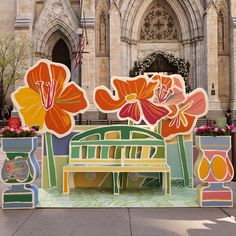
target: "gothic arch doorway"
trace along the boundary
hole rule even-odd
[[[176,74],[178,72],[178,68],[172,63],[169,62],[167,58],[166,58],[161,54],[157,54],[152,64],[150,64],[150,66],[146,68],[144,72],[162,72],[168,74]]]
[[[67,45],[63,39],[61,37],[56,43],[53,49],[52,54],[52,61],[64,64],[65,65],[71,70],[71,62],[69,49]]]
[[[189,92],[191,91],[191,87],[189,81],[189,72],[190,66],[189,62],[185,62],[185,60],[181,58],[175,57],[174,55],[164,52],[155,52],[148,55],[148,56],[143,59],[136,61],[135,60],[134,66],[130,71],[130,76],[132,77],[146,73],[151,72],[162,72],[166,74],[179,74],[184,78],[186,86],[186,91]]]

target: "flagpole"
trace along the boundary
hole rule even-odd
[[[79,38],[80,52],[81,54],[81,42],[83,33],[82,20],[82,14],[83,0],[79,0],[80,9],[79,10],[79,28],[82,29],[82,34],[79,33]],[[82,67],[81,69],[82,65],[82,59],[80,58],[78,66],[78,83],[81,88],[82,88]],[[82,125],[82,115],[80,112],[79,115],[78,121],[79,125]]]

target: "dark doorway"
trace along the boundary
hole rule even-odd
[[[61,63],[67,66],[71,72],[71,64],[70,55],[68,47],[64,41],[63,39],[59,39],[55,45],[53,49],[52,56],[52,61],[56,62]]]
[[[155,59],[153,63],[147,68],[146,69],[144,72],[164,72],[168,74],[174,74],[178,72],[178,68],[168,61],[163,55],[159,54],[157,54]]]

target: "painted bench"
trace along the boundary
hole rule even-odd
[[[92,129],[76,135],[70,140],[69,149],[69,163],[63,167],[63,194],[69,194],[69,173],[84,172],[109,172],[113,173],[113,190],[114,194],[119,194],[120,182],[119,173],[128,173],[133,172],[140,173],[144,172],[148,173],[151,172],[164,173],[165,175],[163,186],[165,187],[165,194],[171,194],[171,171],[169,165],[167,164],[165,140],[158,134],[146,129],[135,126],[117,125],[113,126],[109,126]],[[128,179],[122,178],[122,185]]]

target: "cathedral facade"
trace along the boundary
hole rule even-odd
[[[193,88],[202,87],[207,91],[209,96],[209,116],[216,114],[222,114],[230,107],[236,116],[236,1],[232,0],[119,0],[84,0],[82,11],[80,9],[80,0],[2,0],[0,4],[0,10],[1,20],[0,35],[13,33],[17,39],[26,36],[32,40],[33,46],[33,53],[29,62],[29,66],[41,58],[46,58],[54,61],[63,63],[69,67],[73,80],[81,85],[86,91],[91,104],[87,119],[100,119],[99,114],[93,104],[93,91],[95,87],[101,85],[110,86],[110,80],[112,76],[128,76],[142,72],[153,72],[176,73],[185,67],[187,71],[184,75],[189,87]],[[80,32],[81,26],[85,31],[85,39],[80,82],[78,66],[75,68],[75,58],[78,51]]]

